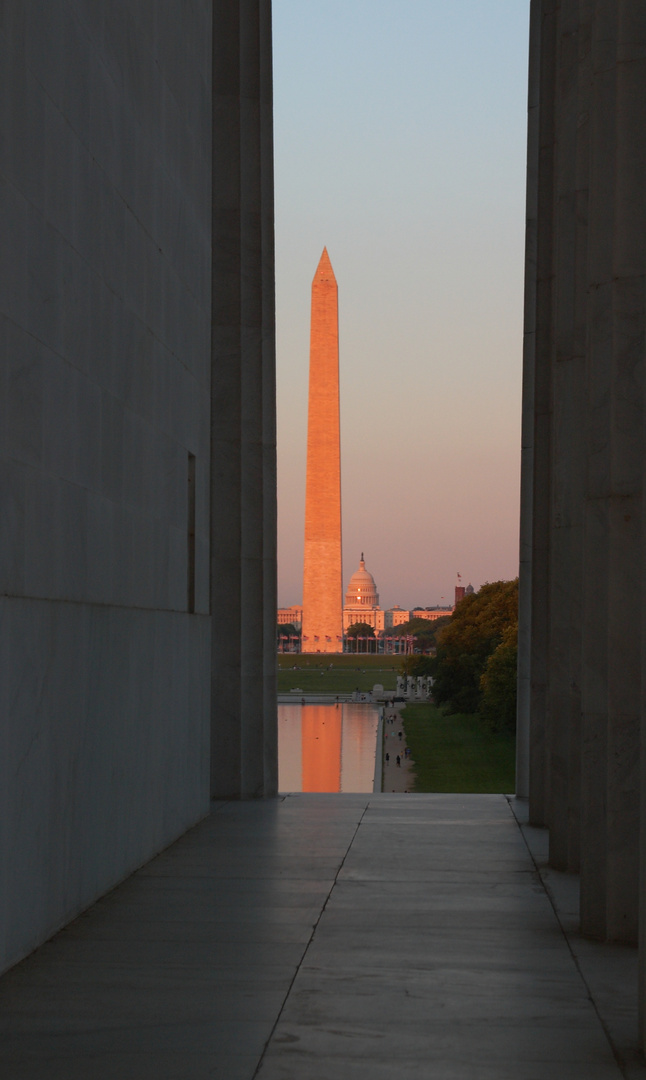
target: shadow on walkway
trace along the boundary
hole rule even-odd
[[[575,879],[551,873],[541,880],[526,841],[541,865],[543,834],[520,827],[505,796],[490,795],[293,795],[274,801],[217,804],[208,818],[0,980],[2,1023],[0,1074],[4,1080],[253,1080],[601,1080],[646,1077],[637,1049],[636,954],[631,950],[595,945],[569,933]]]

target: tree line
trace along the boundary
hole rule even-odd
[[[432,674],[434,680],[433,692],[436,703],[444,705],[448,713],[478,713],[492,731],[513,733],[515,729],[518,610],[518,579],[511,581],[500,581],[484,584],[479,592],[465,597],[458,603],[452,616],[436,630],[435,656],[416,655],[407,657],[402,666],[403,674],[420,675]]]

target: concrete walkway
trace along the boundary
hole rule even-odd
[[[395,715],[395,720],[391,724],[385,719],[383,725],[383,757],[382,790],[386,793],[412,793],[414,785],[414,762],[403,754],[406,743],[404,724],[396,710],[387,710],[387,716]],[[400,767],[396,763],[396,757],[400,756]],[[402,731],[402,740],[398,736],[398,731]],[[386,752],[390,757],[386,761]]]
[[[348,1080],[610,1080],[646,1077],[636,1049],[636,958],[633,951],[589,944],[565,936],[574,880],[548,875],[549,895],[537,873],[523,833],[504,796],[378,795],[295,795],[275,801],[216,805],[209,818],[0,980],[0,1076],[5,1080]],[[525,831],[540,863],[543,834]],[[557,919],[552,900],[561,892],[565,909],[563,927]]]

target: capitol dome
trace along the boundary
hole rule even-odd
[[[345,597],[345,605],[354,607],[358,605],[369,607],[379,607],[379,598],[374,580],[370,572],[366,570],[362,552],[359,568],[350,580]]]

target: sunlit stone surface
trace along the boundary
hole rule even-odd
[[[303,652],[342,653],[342,572],[339,391],[338,302],[337,284],[326,249],[324,249],[312,285],[311,332],[306,490],[303,602]]]

